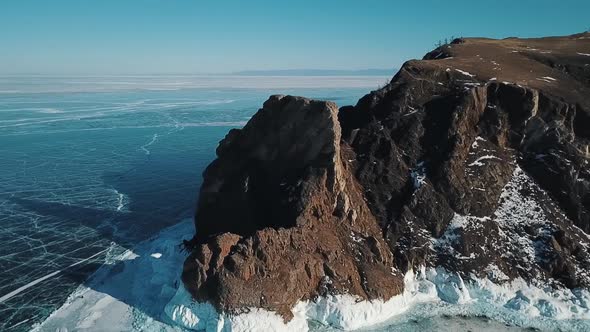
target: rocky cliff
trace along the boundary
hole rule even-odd
[[[192,252],[184,265],[183,282],[195,299],[213,303],[220,311],[237,312],[254,306],[277,312],[288,320],[295,303],[330,294],[350,294],[362,299],[388,299],[404,290],[403,273],[419,266],[441,266],[462,276],[488,278],[500,284],[519,277],[531,282],[571,288],[590,286],[590,166],[590,33],[569,36],[532,39],[458,39],[427,54],[423,60],[407,61],[388,85],[363,97],[355,106],[336,107],[334,103],[289,96],[272,96],[242,130],[231,130],[216,150],[218,158],[206,169],[195,218],[197,234],[189,244]]]
[[[354,294],[364,298],[388,298],[400,292],[403,287],[402,276],[399,272],[377,221],[364,200],[363,190],[350,170],[349,161],[353,153],[346,144],[341,144],[341,131],[337,117],[339,108],[333,103],[288,96],[272,96],[242,130],[231,130],[217,149],[218,158],[206,169],[196,216],[198,231],[194,239],[195,249],[185,263],[183,277],[185,285],[197,299],[213,301],[220,310],[231,311],[242,308],[259,307],[279,312],[286,318],[290,318],[292,306],[298,301],[337,292]]]

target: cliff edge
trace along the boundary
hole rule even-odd
[[[294,304],[332,294],[350,294],[362,300],[389,299],[403,292],[405,273],[420,266],[442,267],[466,279],[478,277],[504,284],[519,277],[533,284],[572,288],[590,287],[590,165],[590,33],[561,37],[498,40],[478,38],[457,39],[428,53],[422,60],[407,61],[388,85],[361,98],[356,106],[337,107],[334,103],[289,96],[272,96],[244,128],[231,130],[217,148],[217,159],[206,169],[195,218],[197,233],[189,245],[192,251],[184,265],[183,284],[197,301],[212,303],[218,311],[236,313],[255,307],[277,312],[288,322]]]
[[[349,169],[348,155],[353,152],[341,139],[341,132],[337,117],[338,109],[334,103],[289,96],[272,96],[243,129],[230,131],[217,149],[218,158],[206,169],[196,216],[198,232],[193,241],[196,247],[184,265],[183,280],[188,290],[200,301],[213,301],[218,310],[236,312],[243,308],[257,307],[279,312],[286,318],[290,318],[292,307],[299,301],[336,293],[354,294],[364,299],[388,298],[399,293],[403,287],[403,275],[395,267],[393,256],[383,237],[381,228],[365,202],[362,189]]]

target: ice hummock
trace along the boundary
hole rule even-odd
[[[192,330],[221,331],[310,331],[309,321],[341,330],[353,330],[370,327],[389,329],[401,320],[399,316],[405,315],[407,317],[429,315],[426,311],[441,317],[450,315],[459,316],[487,317],[508,325],[537,328],[561,328],[567,330],[571,329],[590,328],[590,313],[587,305],[590,300],[590,293],[586,290],[558,290],[552,291],[533,286],[520,279],[501,285],[496,284],[487,279],[475,279],[467,284],[459,275],[440,268],[428,268],[422,267],[418,272],[410,271],[405,276],[405,289],[403,293],[387,301],[361,301],[356,297],[348,295],[337,295],[319,298],[315,301],[301,301],[293,309],[294,318],[285,324],[281,317],[271,312],[252,307],[247,314],[232,315],[218,314],[210,304],[194,302],[183,286],[179,288],[176,295],[166,307],[166,314],[179,325]]]
[[[337,295],[319,298],[314,301],[301,301],[293,309],[294,318],[285,324],[283,318],[273,312],[255,308],[239,315],[219,314],[210,303],[199,303],[193,300],[180,281],[181,267],[186,254],[181,252],[178,245],[179,239],[193,232],[193,222],[187,219],[163,231],[159,235],[112,259],[113,264],[103,266],[86,284],[78,288],[61,308],[56,311],[43,323],[35,327],[34,331],[120,331],[125,330],[164,331],[202,330],[207,331],[277,331],[352,330],[370,327],[379,330],[390,330],[402,325],[404,330],[428,320],[428,327],[448,331],[453,330],[454,322],[459,321],[462,327],[487,328],[491,330],[510,330],[503,325],[548,329],[579,330],[590,329],[590,292],[586,290],[552,290],[530,285],[521,279],[499,285],[487,279],[464,280],[459,275],[441,268],[422,268],[405,274],[405,291],[387,301],[361,301],[352,295]],[[502,324],[485,322],[476,317],[487,317]],[[155,252],[162,255],[157,259],[152,256]]]
[[[503,325],[556,330],[590,330],[590,292],[586,290],[552,289],[541,285],[533,286],[520,278],[501,285],[486,279],[471,278],[468,282],[457,274],[441,268],[420,268],[405,275],[405,291],[389,300],[362,301],[352,295],[335,295],[297,303],[293,309],[294,318],[288,322],[273,312],[253,307],[239,315],[219,314],[210,303],[199,303],[193,300],[180,281],[181,267],[186,255],[179,250],[178,241],[194,230],[192,221],[188,219],[164,230],[158,235],[111,259],[111,264],[105,265],[84,285],[71,294],[66,303],[41,324],[35,327],[35,331],[120,331],[125,330],[164,331],[202,330],[207,331],[304,331],[355,330],[369,327],[374,330],[418,330],[423,322],[429,322],[428,328],[451,332],[460,323],[462,328],[480,329],[487,326],[488,330],[511,330]],[[488,317],[492,322],[482,321],[480,317]],[[489,266],[490,272],[494,272],[494,266]]]

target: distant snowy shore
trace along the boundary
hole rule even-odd
[[[184,75],[128,76],[79,76],[65,77],[43,76],[22,76],[0,77],[0,95],[14,94],[88,92],[106,92],[135,90],[156,91],[170,91],[192,89],[214,88],[257,89],[329,88],[366,88],[373,89],[390,80],[390,74],[384,75],[373,75],[323,76],[319,75],[311,76],[294,76],[284,75],[261,75],[257,76],[235,75]]]
[[[184,235],[191,234],[194,226],[191,220],[185,219],[178,224],[164,230],[157,236],[114,257],[87,282],[72,294],[66,303],[44,322],[35,327],[33,331],[120,331],[124,330],[165,331],[199,330],[214,331],[305,331],[319,328],[323,330],[337,329],[350,330],[368,327],[395,329],[396,323],[423,318],[436,319],[449,316],[463,317],[487,317],[493,320],[481,326],[489,326],[490,330],[514,330],[503,325],[549,329],[579,330],[590,329],[589,313],[590,293],[586,290],[568,290],[550,291],[530,286],[520,279],[500,287],[486,279],[476,279],[467,283],[457,275],[441,269],[424,269],[406,273],[404,293],[387,301],[359,301],[351,296],[336,296],[298,303],[293,310],[294,318],[285,324],[281,317],[271,312],[253,308],[249,312],[238,315],[219,315],[211,305],[194,302],[180,281],[181,266],[185,256],[177,245]],[[445,330],[443,325],[436,327]]]

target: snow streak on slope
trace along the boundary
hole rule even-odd
[[[485,271],[490,279],[500,283],[509,279],[508,275],[524,276],[538,286],[550,285],[559,287],[563,285],[561,281],[552,279],[548,272],[554,259],[558,259],[562,249],[557,238],[561,230],[565,230],[573,238],[560,241],[575,242],[577,253],[570,255],[570,260],[577,276],[586,279],[586,284],[590,283],[588,272],[590,265],[589,245],[590,238],[564,215],[552,200],[518,165],[514,171],[511,179],[504,188],[500,196],[498,209],[489,217],[482,217],[455,215],[441,238],[432,238],[432,249],[440,256],[451,256],[451,260],[462,266],[462,270],[480,271],[481,262],[489,262]]]

